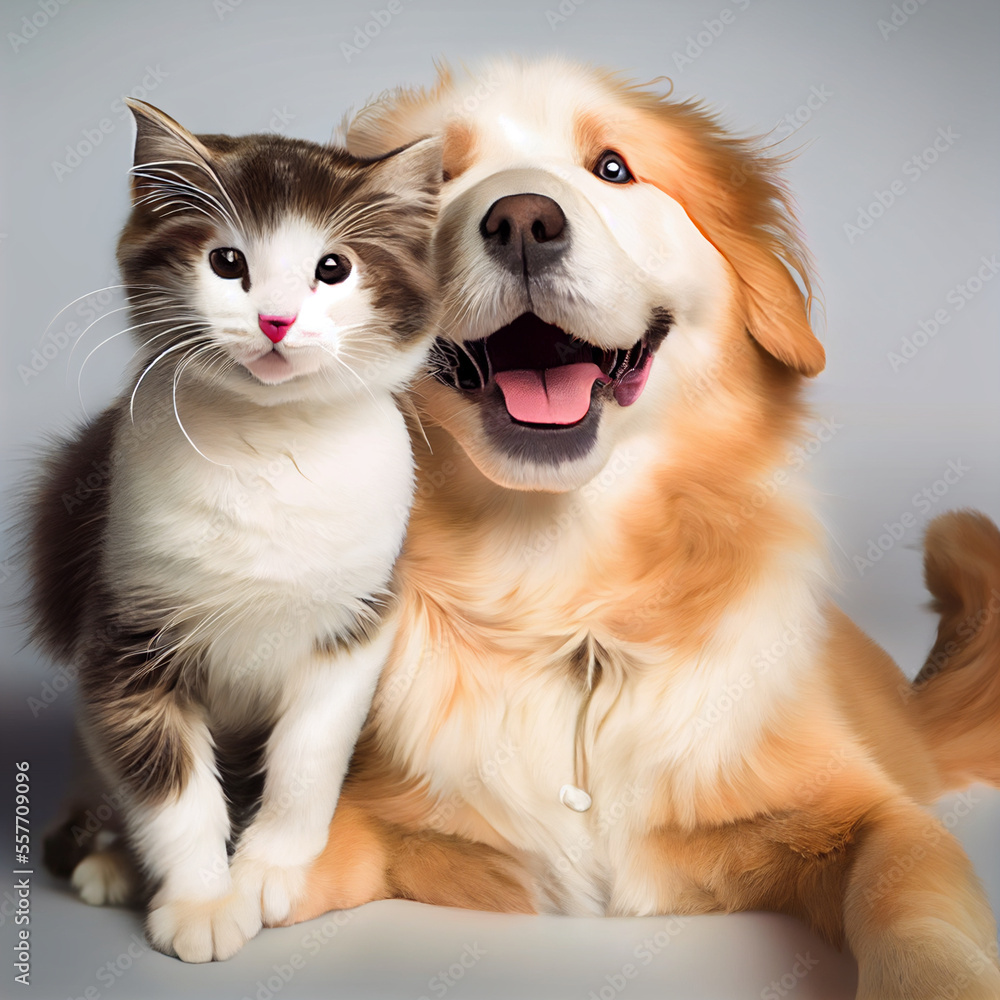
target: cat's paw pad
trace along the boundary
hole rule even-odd
[[[259,907],[264,926],[282,926],[288,922],[294,908],[305,893],[307,865],[281,866],[250,858],[237,856],[234,860],[231,869],[234,886],[248,901],[254,900]]]
[[[116,848],[93,852],[79,862],[73,870],[70,881],[82,900],[91,905],[118,905],[129,901],[133,896],[137,883],[136,873],[125,851]]]
[[[155,899],[147,917],[147,932],[151,943],[156,949],[190,963],[226,960],[236,954],[248,940],[256,936],[262,926],[260,908],[236,890],[215,899],[177,899],[161,901]]]

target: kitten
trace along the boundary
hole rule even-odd
[[[347,765],[393,637],[390,577],[402,540],[414,486],[408,431],[394,397],[418,369],[429,345],[431,291],[427,258],[441,168],[438,144],[428,139],[374,161],[358,160],[342,150],[275,136],[194,136],[154,107],[132,100],[137,127],[131,213],[118,244],[118,260],[128,296],[139,365],[120,399],[49,456],[29,503],[29,543],[33,572],[34,636],[49,653],[78,665],[83,741],[106,783],[122,801],[127,837],[152,890],[146,927],[154,947],[193,962],[228,958],[263,926],[285,920],[303,887],[304,871],[322,848]]]

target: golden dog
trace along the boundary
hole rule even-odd
[[[942,614],[937,646],[914,684],[832,604],[824,536],[808,492],[786,472],[786,456],[803,432],[802,383],[824,367],[824,352],[809,326],[809,268],[773,158],[726,132],[703,110],[564,61],[499,62],[459,80],[444,72],[432,91],[398,91],[360,112],[346,134],[352,151],[375,156],[430,133],[444,134],[446,185],[433,251],[441,282],[441,328],[431,372],[415,391],[427,438],[415,434],[421,478],[406,549],[398,568],[401,630],[325,851],[297,919],[388,895],[505,910],[637,915],[768,909],[794,914],[857,957],[863,998],[999,997],[995,923],[971,866],[956,841],[921,807],[947,788],[978,779],[1000,783],[1000,626],[978,612],[1000,597],[1000,533],[974,513],[946,515],[927,534],[927,581]]]

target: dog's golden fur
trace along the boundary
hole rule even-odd
[[[808,268],[773,161],[750,142],[729,137],[704,111],[574,65],[505,63],[465,81],[444,73],[434,90],[401,92],[361,112],[347,136],[358,152],[375,154],[432,131],[446,135],[445,170],[453,187],[471,170],[487,177],[499,143],[489,124],[494,94],[509,108],[529,89],[550,116],[565,114],[578,165],[588,166],[603,149],[621,152],[638,181],[677,203],[722,261],[721,304],[701,353],[685,354],[683,323],[646,394],[659,393],[610,444],[608,474],[565,488],[513,489],[502,483],[455,391],[428,378],[417,388],[426,436],[414,435],[422,480],[399,573],[401,631],[300,918],[390,895],[501,910],[639,914],[772,909],[801,916],[830,941],[847,944],[859,961],[861,998],[997,997],[1000,993],[994,920],[970,865],[956,841],[922,807],[950,786],[974,780],[1000,781],[1000,624],[983,610],[1000,600],[1000,536],[988,519],[961,512],[935,521],[927,536],[927,581],[942,614],[940,637],[918,682],[911,686],[890,658],[829,602],[823,533],[806,492],[774,476],[802,429],[801,382],[825,362],[792,268],[809,288]],[[562,777],[594,795],[591,813],[572,813],[556,798]],[[761,482],[781,485],[760,504]]]

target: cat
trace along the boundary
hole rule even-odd
[[[116,253],[138,347],[135,371],[118,401],[47,455],[26,505],[33,637],[51,656],[72,661],[78,671],[82,739],[103,780],[122,805],[124,833],[148,888],[147,934],[155,948],[190,962],[227,959],[265,925],[285,920],[303,888],[304,872],[323,847],[346,768],[393,638],[391,572],[403,539],[415,478],[408,431],[397,397],[424,361],[431,340],[433,284],[427,257],[442,171],[439,144],[429,138],[374,160],[357,159],[340,149],[274,135],[193,135],[155,107],[130,100],[137,128],[129,214]]]

